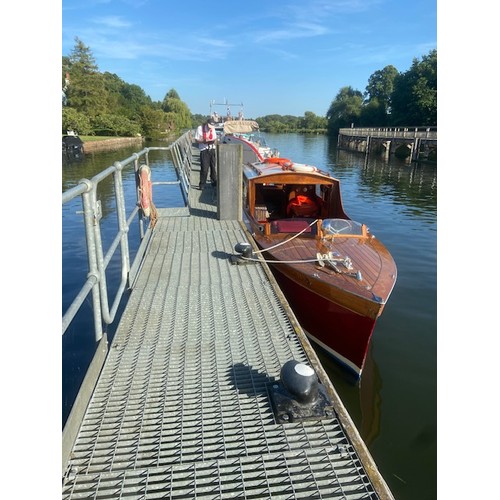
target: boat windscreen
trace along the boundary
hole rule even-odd
[[[335,235],[339,234],[344,235],[363,235],[363,224],[358,222],[346,219],[327,219],[323,220],[322,225],[322,230],[325,235]]]

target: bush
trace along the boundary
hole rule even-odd
[[[122,137],[129,136],[135,136],[141,133],[141,128],[138,124],[123,116],[110,114],[104,114],[96,116],[92,121],[92,126],[94,134],[108,136],[118,136]]]
[[[79,112],[72,108],[68,107],[64,107],[62,110],[62,134],[66,134],[68,130],[72,130],[81,135],[91,135],[93,131],[89,118],[83,113]]]

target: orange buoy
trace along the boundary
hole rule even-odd
[[[152,196],[152,192],[151,173],[150,168],[146,165],[142,165],[139,170],[139,177],[140,207],[145,217],[150,217],[151,213]]]
[[[267,158],[263,161],[266,163],[275,164],[280,166],[284,170],[289,170],[292,168],[293,162],[290,160],[286,158],[274,157],[270,157],[272,158]]]
[[[152,190],[151,171],[148,165],[143,165],[138,169],[139,185],[139,205],[144,216],[146,217],[150,217],[150,223],[152,229],[157,221],[158,214],[152,198]]]

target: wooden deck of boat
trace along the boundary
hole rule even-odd
[[[187,499],[262,498],[333,498],[356,499],[393,498],[367,450],[265,264],[233,265],[230,260],[235,244],[248,237],[239,221],[218,221],[214,188],[201,191],[191,190],[189,210],[161,210],[149,248],[114,337],[109,354],[88,407],[64,474],[62,493],[64,499],[91,498],[125,499],[182,498]],[[311,365],[325,386],[336,412],[324,419],[279,423],[273,412],[269,391],[279,378],[282,365],[292,359]]]
[[[347,290],[362,297],[371,298],[372,292],[383,297],[384,304],[393,287],[397,273],[396,266],[389,252],[376,238],[370,239],[372,247],[361,240],[361,242],[354,238],[346,238],[338,237],[330,243],[319,243],[313,238],[296,238],[284,245],[282,244],[291,238],[289,233],[273,234],[273,238],[266,242],[266,247],[278,247],[273,250],[273,254],[278,260],[301,261],[309,262],[315,259],[318,252],[323,253],[330,251],[336,252],[340,257],[349,257],[354,265],[353,270],[361,272],[362,280],[358,281],[347,274],[341,275],[328,268],[317,267],[318,272],[333,276],[336,281],[340,283],[339,288]],[[308,264],[299,264],[299,266],[308,269]]]

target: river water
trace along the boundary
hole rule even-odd
[[[282,156],[301,163],[309,163],[332,172],[341,182],[344,209],[351,219],[366,223],[373,234],[383,242],[395,259],[398,269],[398,278],[390,299],[376,325],[367,362],[360,383],[353,385],[329,359],[318,352],[320,358],[382,474],[398,500],[430,500],[437,497],[437,300],[436,292],[437,168],[435,164],[413,164],[408,161],[337,150],[335,142],[322,135],[265,134],[268,145],[279,149]],[[90,334],[83,343],[79,331],[92,328],[92,321],[84,318],[88,305],[63,337],[62,353],[63,391],[63,424],[67,417],[92,351],[93,343]],[[83,282],[86,272],[84,238],[78,204],[63,205],[63,312]],[[73,186],[82,178],[90,178],[116,161],[128,158],[138,148],[125,148],[117,151],[89,154],[77,161],[63,162],[63,191]],[[173,167],[151,154],[152,167],[162,170],[161,180],[175,179]],[[162,194],[170,204],[183,205],[176,190]],[[102,194],[104,221],[109,210],[105,185]],[[132,176],[125,181],[134,189]],[[163,200],[154,199],[160,207]],[[139,230],[133,225],[131,232]]]

